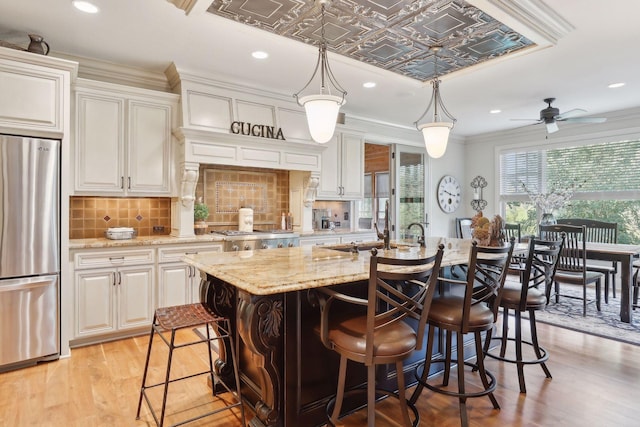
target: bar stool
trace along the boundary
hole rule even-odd
[[[472,243],[465,280],[440,277],[439,282],[444,287],[441,293],[433,297],[432,303],[428,316],[428,331],[427,348],[424,362],[417,366],[415,373],[418,383],[409,401],[415,404],[424,388],[442,394],[458,398],[461,423],[462,427],[468,427],[469,423],[466,405],[467,399],[484,396],[488,397],[496,410],[500,407],[493,393],[497,386],[496,377],[485,369],[481,333],[486,331],[488,338],[494,326],[497,314],[499,296],[504,283],[514,246],[513,238],[509,244],[497,247],[480,247],[474,239]],[[483,388],[477,391],[467,390],[465,382],[465,366],[469,366],[479,373]],[[473,334],[477,358],[476,364],[464,359],[464,336],[467,332]],[[444,357],[437,357],[432,360],[435,335],[435,327],[446,333]],[[431,365],[437,363],[445,365],[442,386],[434,385],[432,379],[428,379]],[[448,389],[451,366],[457,363],[458,390]],[[455,360],[453,356],[452,335],[456,334],[457,345]]]
[[[158,427],[163,427],[168,393],[168,384],[206,374],[210,374],[213,396],[216,396],[215,386],[217,377],[219,383],[234,397],[235,402],[214,410],[178,423],[172,426],[185,424],[227,410],[239,407],[243,426],[246,425],[240,390],[240,382],[233,340],[230,333],[229,320],[211,313],[202,303],[197,303],[159,308],[155,312],[151,330],[148,349],[137,410],[136,419],[140,419],[140,413],[143,396]],[[208,347],[209,370],[173,379],[170,379],[171,366],[174,349],[195,345],[204,342]],[[152,348],[153,340],[155,333],[159,336],[169,348],[165,380],[157,384],[147,385],[147,375]],[[221,345],[226,340],[231,352],[231,357],[236,385],[234,392],[214,371],[211,350],[211,342],[218,341]],[[206,338],[179,344],[176,344],[176,332],[182,329],[198,327],[205,326],[206,332]],[[164,386],[164,390],[160,418],[156,415],[146,391],[157,386]],[[216,333],[212,338],[209,326],[215,327]],[[169,340],[162,333],[171,331]]]
[[[499,304],[503,309],[503,323],[502,336],[489,338],[485,342],[484,355],[502,361],[516,364],[519,379],[520,393],[526,393],[526,387],[524,375],[524,365],[540,364],[547,378],[553,378],[545,363],[549,358],[547,351],[538,344],[535,311],[543,310],[548,303],[560,254],[564,245],[564,232],[559,240],[545,240],[537,238],[531,239],[522,277],[522,281],[517,283],[509,281],[505,282]],[[522,321],[521,316],[522,312],[527,312],[529,317],[531,341],[527,341],[522,338]],[[508,337],[509,310],[513,310],[515,317],[515,337]],[[530,346],[535,354],[535,358],[524,359],[522,344]],[[500,354],[490,353],[490,346],[491,340],[501,341]],[[508,342],[514,342],[515,358],[511,356],[507,357],[506,352]]]

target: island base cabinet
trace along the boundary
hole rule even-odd
[[[153,278],[154,270],[153,266],[134,266],[115,269],[101,269],[76,271],[75,275],[76,293],[76,338],[126,330],[151,325],[154,309]]]
[[[256,415],[250,425],[254,427],[265,426],[320,426],[326,424],[326,403],[336,394],[339,363],[339,355],[323,346],[316,330],[321,315],[310,290],[266,295],[254,295],[238,289],[221,280],[206,274],[201,290],[202,300],[215,313],[229,318],[237,346],[243,399]],[[424,359],[425,348],[414,352],[403,364],[406,384],[416,384],[414,370]],[[397,390],[395,366],[389,365],[377,368],[377,381],[381,388]],[[349,364],[347,375],[347,389],[366,385],[366,368],[359,364]],[[366,296],[367,282],[355,282],[336,286],[342,291],[361,296]],[[344,412],[366,405],[366,395],[362,393],[346,399],[343,406]],[[215,363],[227,372],[232,372],[224,356]],[[437,354],[442,347],[443,338],[438,332],[434,347]],[[342,312],[354,310],[353,306],[338,307]],[[471,357],[474,349],[466,348],[465,355]],[[431,368],[434,374],[443,367],[435,365]]]

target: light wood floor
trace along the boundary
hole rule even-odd
[[[640,347],[540,324],[538,328],[542,343],[551,354],[548,364],[554,378],[548,381],[538,366],[525,367],[528,394],[520,394],[514,365],[487,359],[487,366],[497,377],[499,384],[496,394],[502,410],[493,410],[488,398],[470,399],[468,403],[471,425],[479,427],[506,426],[638,426],[638,408],[640,404]],[[0,374],[0,427],[45,426],[155,426],[153,419],[144,404],[140,420],[135,419],[140,383],[148,341],[147,335],[114,342],[74,349],[71,358]],[[428,390],[423,392],[419,404],[422,426],[459,426],[457,399],[432,393]],[[175,383],[170,399],[175,420],[190,416],[189,407],[198,406],[195,410],[206,410],[208,398],[205,377],[196,377],[183,387]],[[204,352],[195,347],[176,352],[175,373],[179,375],[191,368],[193,372],[205,365]],[[378,404],[379,411],[376,422],[379,427],[394,426],[396,401]],[[218,419],[208,418],[189,425],[241,426],[236,414],[226,411]],[[164,345],[158,343],[150,374],[161,377]],[[357,413],[341,421],[341,426],[350,427],[366,425],[365,413]]]

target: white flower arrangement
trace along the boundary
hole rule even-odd
[[[523,182],[522,186],[532,202],[545,213],[550,213],[555,209],[562,208],[573,196],[577,188],[581,187],[583,183],[577,184],[573,182],[566,187],[562,187],[554,185],[551,187],[551,191],[544,193],[536,193],[527,188]]]

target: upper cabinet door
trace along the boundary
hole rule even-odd
[[[66,135],[65,122],[70,110],[70,83],[77,70],[77,64],[51,57],[24,52],[17,50],[3,48],[0,52],[0,125],[3,133],[46,138],[61,139]]]
[[[344,133],[341,135],[342,143],[342,194],[343,198],[352,199],[362,199],[364,196],[364,186],[363,182],[364,168],[364,142],[361,136]]]
[[[124,186],[124,155],[125,143],[124,124],[125,120],[124,113],[125,104],[122,98],[107,97],[91,93],[77,93],[76,104],[77,117],[75,129],[76,190],[83,191],[98,191],[103,193],[122,194]]]
[[[173,94],[160,93],[105,83],[90,82],[86,88],[81,86],[76,88],[75,141],[75,194],[123,196],[129,195],[142,196],[171,196],[171,167],[172,133],[177,97]]]
[[[364,144],[363,137],[355,134],[341,133],[336,133],[332,139],[325,144],[326,148],[322,155],[321,171],[317,199],[322,200],[355,200],[363,198],[364,192],[363,180],[364,166]]]
[[[341,161],[341,156],[339,136],[336,134],[331,140],[324,144],[326,147],[321,156],[321,167],[320,178],[317,197],[320,199],[331,199],[340,198],[341,188],[341,173],[340,169]]]
[[[132,101],[129,103],[128,170],[127,189],[129,193],[168,193],[170,189],[170,171],[171,133],[171,106]]]

